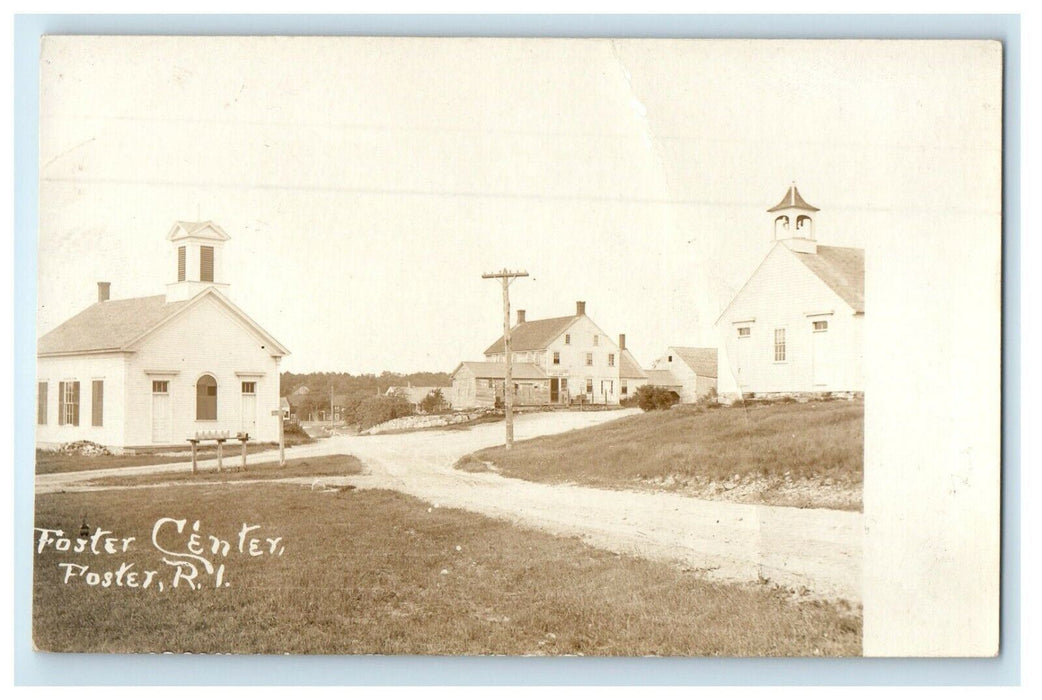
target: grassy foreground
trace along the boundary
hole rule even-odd
[[[699,410],[686,407],[665,411],[654,411],[594,427],[520,442],[508,453],[501,446],[480,451],[460,461],[458,468],[478,471],[486,461],[506,476],[551,483],[571,482],[610,488],[646,488],[679,491],[702,497],[782,505],[860,510],[863,475],[863,400],[773,404]]]
[[[93,479],[88,482],[91,486],[139,486],[165,484],[188,484],[280,479],[298,477],[323,477],[356,475],[364,472],[364,464],[353,455],[327,455],[286,460],[285,465],[280,467],[277,462],[249,465],[246,471],[240,470],[238,461],[233,461],[220,473],[211,467],[193,474],[189,470],[151,474],[139,474],[112,476]]]
[[[390,491],[317,492],[284,484],[258,484],[249,486],[203,485],[154,489],[143,499],[140,491],[49,494],[37,496],[36,527],[78,532],[82,517],[119,537],[137,536],[124,553],[104,554],[57,552],[52,544],[35,556],[33,622],[35,644],[42,650],[108,652],[471,654],[704,655],[860,655],[861,613],[842,602],[796,601],[789,592],[764,586],[713,583],[672,566],[618,555],[467,512],[439,508]],[[194,519],[200,519],[200,532],[230,541],[229,555],[209,557],[224,565],[223,584],[215,588],[216,576],[199,575],[200,588],[172,587],[173,570],[151,544],[154,523],[164,517],[188,519],[181,536],[167,525],[157,537],[166,550],[184,552]],[[65,582],[60,562],[74,562],[101,573],[132,563],[135,571],[157,570],[149,588],[89,585],[84,574]],[[262,526],[248,535],[260,539],[259,556],[238,553],[238,534],[245,523]],[[282,554],[270,554],[266,538],[277,538]]]

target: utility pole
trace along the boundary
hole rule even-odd
[[[510,340],[510,320],[509,285],[516,278],[529,276],[526,271],[509,271],[505,268],[499,272],[482,274],[482,279],[500,279],[502,285],[504,318],[503,323],[504,331],[503,335],[505,359],[504,398],[506,436],[505,449],[510,450],[513,444],[513,392],[512,359]]]

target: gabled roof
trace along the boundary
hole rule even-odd
[[[673,354],[678,357],[699,376],[717,378],[717,348],[703,348],[670,346]]]
[[[671,371],[658,369],[650,369],[645,371],[649,385],[665,387],[681,387],[682,383],[675,377]]]
[[[792,208],[801,209],[814,212],[820,209],[810,205],[802,198],[794,184],[792,184],[781,201],[775,206],[767,210],[770,213],[781,210]]]
[[[196,222],[178,221],[173,225],[166,239],[172,241],[190,237],[196,237],[224,241],[230,240],[230,236],[219,226],[213,222],[209,221]]]
[[[505,379],[505,362],[462,362],[451,375],[455,376],[461,368],[466,367],[479,379]],[[512,379],[547,379],[546,373],[533,363],[513,363],[512,370]]]
[[[857,313],[864,313],[864,249],[816,245],[817,253],[799,253],[792,250],[782,241],[778,241],[752,274],[716,318],[714,325],[719,323],[743,294],[749,284],[759,273],[766,262],[779,248],[789,252],[804,263],[810,271],[820,279]]]
[[[818,245],[816,254],[793,252],[797,257],[856,312],[864,313],[864,249]]]
[[[38,342],[38,356],[83,354],[103,352],[129,352],[149,335],[205,299],[212,296],[267,342],[271,355],[288,355],[289,351],[228,299],[213,287],[208,287],[187,301],[167,302],[164,295],[98,302],[94,304],[41,337]]]
[[[620,373],[620,378],[633,379],[643,379],[647,377],[645,372],[639,365],[628,349],[621,350],[619,367]]]
[[[168,303],[164,295],[98,302],[63,323],[40,338],[38,342],[38,355],[95,352],[108,350],[119,351],[151,328],[164,321],[188,304],[188,300]]]
[[[511,329],[511,352],[542,350],[546,348],[581,316],[573,315],[525,322],[517,325]],[[505,352],[504,339],[501,337],[484,351],[486,355]]]

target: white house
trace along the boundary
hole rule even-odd
[[[620,347],[585,314],[585,302],[578,301],[575,315],[528,321],[524,310],[517,311],[517,323],[511,330],[511,351],[515,374],[522,365],[530,365],[533,369],[525,368],[528,396],[522,396],[526,388],[516,381],[515,391],[522,401],[546,405],[566,405],[579,398],[589,403],[618,404],[621,396],[620,367],[623,355]],[[454,408],[465,408],[476,404],[478,386],[467,386],[472,382],[495,380],[495,377],[475,377],[471,370],[463,371],[466,365],[505,364],[505,340],[501,337],[485,350],[486,363],[463,363],[453,374],[452,400]],[[481,372],[492,373],[492,368],[483,368]],[[624,346],[624,335],[619,339]]]
[[[279,419],[271,414],[280,408],[279,361],[289,351],[227,298],[221,276],[223,245],[230,237],[213,222],[177,222],[168,234],[176,264],[176,281],[167,285],[165,295],[110,300],[108,283],[99,283],[97,302],[38,339],[37,446],[47,448],[82,439],[99,443],[117,452],[166,446],[184,446],[187,437],[203,431],[247,432],[254,441],[277,441]]]
[[[818,245],[813,220],[818,209],[802,199],[794,183],[780,203],[770,210],[774,244],[764,259],[714,324],[719,335],[718,390],[721,396],[836,392],[853,393],[863,392],[862,343],[864,320],[864,249]]]
[[[703,348],[670,346],[664,355],[655,360],[652,365],[653,375],[650,371],[648,383],[657,386],[661,386],[676,391],[681,403],[694,403],[717,388],[718,353],[716,348]]]

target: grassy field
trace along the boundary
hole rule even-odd
[[[475,471],[487,462],[505,476],[552,483],[570,482],[609,488],[644,488],[678,491],[702,497],[804,507],[823,507],[860,510],[863,475],[863,401],[818,401],[697,410],[685,407],[667,411],[655,411],[590,428],[519,442],[509,453],[501,447],[486,449],[460,461],[459,468]]]
[[[108,652],[468,654],[701,655],[860,655],[861,611],[845,604],[795,599],[791,592],[758,584],[737,585],[707,582],[694,572],[593,549],[574,539],[559,538],[466,512],[433,507],[423,501],[388,491],[319,492],[284,484],[215,485],[158,488],[142,499],[140,491],[51,494],[37,496],[36,527],[78,532],[82,518],[113,533],[139,539],[115,554],[71,554],[47,545],[35,556],[33,623],[35,645],[42,650]],[[150,542],[154,523],[164,517],[188,519],[181,536],[167,523],[158,538],[166,550],[184,552],[194,518],[200,519],[200,533],[230,540],[229,555],[210,557],[223,564],[221,587],[215,585],[218,574],[198,576],[199,588],[172,587],[174,567],[165,564]],[[137,571],[156,570],[149,588],[89,585],[88,574],[116,570],[125,561]],[[261,539],[260,556],[238,554],[238,534],[244,523],[262,526],[249,534]],[[62,561],[91,567],[66,583]],[[265,538],[278,538],[282,553],[271,555]]]
[[[342,476],[360,474],[364,472],[364,465],[356,457],[349,455],[330,455],[314,457],[285,460],[285,465],[280,467],[277,461],[249,466],[245,472],[240,469],[236,461],[220,473],[211,468],[194,474],[189,471],[167,472],[155,474],[144,474],[112,476],[94,479],[88,482],[91,486],[135,486],[176,483],[208,483],[259,480],[270,480],[305,476],[316,477]]]
[[[173,463],[192,460],[190,449],[175,452],[171,451],[155,454],[109,455],[86,456],[36,449],[36,474],[45,474]],[[286,433],[285,447],[315,442],[301,430],[299,435]],[[239,442],[231,440],[224,444],[223,456],[227,460],[233,459],[241,454],[241,446]],[[200,460],[215,459],[217,453],[216,444],[199,445],[197,456]],[[279,445],[268,443],[254,443],[247,446],[248,454],[277,450]]]

